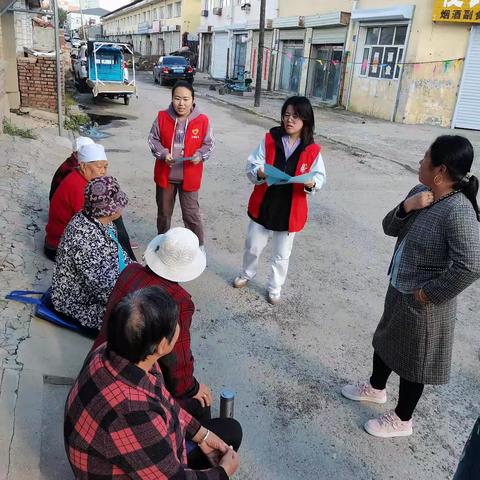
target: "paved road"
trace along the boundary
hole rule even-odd
[[[210,118],[216,133],[216,155],[208,161],[200,200],[206,228],[208,268],[201,278],[186,285],[197,307],[192,327],[192,345],[196,360],[196,377],[211,386],[216,396],[224,386],[236,390],[236,416],[244,427],[245,438],[241,453],[242,467],[236,478],[243,480],[344,479],[451,479],[467,435],[479,411],[478,345],[480,340],[477,322],[479,284],[461,296],[451,385],[438,388],[427,387],[414,421],[415,434],[411,438],[381,441],[362,432],[361,425],[385,407],[353,404],[341,398],[339,391],[344,382],[368,378],[372,354],[371,337],[380,316],[387,283],[386,271],[394,243],[381,232],[381,218],[416,182],[415,175],[400,166],[377,158],[357,157],[328,144],[323,146],[328,178],[327,186],[310,201],[310,220],[304,231],[296,237],[283,304],[273,308],[264,300],[269,248],[265,253],[257,280],[240,292],[229,286],[239,269],[247,224],[246,205],[251,188],[244,174],[245,159],[270,125],[268,120],[199,97],[197,104]],[[140,96],[129,104],[105,100],[94,106],[87,95],[79,97],[90,113],[123,116],[104,128],[111,136],[103,141],[109,156],[111,174],[116,175],[131,199],[124,216],[132,237],[144,247],[155,234],[155,208],[152,159],[145,140],[157,110],[168,106],[170,90],[153,84],[149,75],[139,74]],[[387,407],[394,407],[399,379],[392,377],[389,387],[391,394]],[[174,224],[181,225],[180,214],[176,210]]]

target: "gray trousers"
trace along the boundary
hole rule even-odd
[[[183,191],[182,184],[170,183],[166,189],[156,186],[156,199],[158,211],[157,216],[157,230],[159,234],[163,234],[169,230],[171,225],[171,218],[173,213],[177,191],[181,207],[183,221],[185,226],[196,234],[199,240],[200,245],[204,245],[204,239],[203,224],[201,218],[198,197],[198,191],[194,192],[189,192]]]

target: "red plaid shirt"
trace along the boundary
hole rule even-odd
[[[158,286],[164,289],[176,303],[179,309],[179,316],[180,336],[171,354],[161,358],[159,362],[165,381],[166,387],[177,400],[183,397],[192,397],[198,393],[199,384],[193,375],[194,369],[194,360],[190,345],[190,327],[195,308],[190,295],[179,284],[160,277],[151,271],[148,267],[144,267],[137,263],[132,263],[125,268],[118,279],[108,301],[101,331],[92,349],[96,348],[107,339],[107,327],[112,310],[128,293],[150,286]]]
[[[200,471],[188,470],[185,440],[193,438],[200,428],[200,423],[178,406],[164,386],[161,372],[156,364],[149,373],[112,352],[107,353],[105,344],[88,356],[80,374],[67,398],[64,429],[66,452],[77,480],[111,479],[120,480],[132,479],[139,480],[229,480],[222,466]]]

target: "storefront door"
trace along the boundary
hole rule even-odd
[[[335,104],[337,103],[341,76],[342,57],[343,51],[341,46],[317,45],[319,46],[313,46],[312,53],[313,58],[310,62],[309,75],[309,87],[308,89],[309,95],[315,97],[324,102]]]
[[[235,37],[235,47],[234,62],[233,77],[243,76],[245,71],[246,60],[247,48],[247,39],[246,35],[238,34]]]
[[[304,54],[303,42],[299,41],[294,43],[285,43],[282,54],[282,67],[280,81],[280,89],[286,91],[294,93],[298,93],[303,62],[303,52]]]
[[[202,34],[203,49],[202,47],[203,52],[202,71],[209,73],[211,72],[211,66],[212,44],[212,34]]]

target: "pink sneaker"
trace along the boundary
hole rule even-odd
[[[386,438],[409,436],[413,434],[412,425],[412,418],[408,421],[402,421],[397,415],[394,410],[387,412],[375,419],[370,420],[365,423],[364,427],[367,432],[375,437]]]
[[[369,382],[356,384],[347,385],[342,388],[341,392],[343,396],[351,400],[358,401],[366,401],[375,403],[380,404],[384,404],[387,400],[386,389],[381,390],[375,389],[371,386]]]

